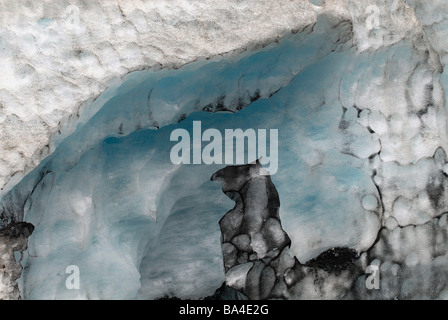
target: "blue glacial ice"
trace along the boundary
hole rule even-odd
[[[292,240],[290,255],[304,263],[335,247],[348,247],[365,255],[376,242],[381,231],[380,243],[394,241],[387,233],[398,232],[411,225],[430,223],[448,210],[448,202],[435,194],[448,183],[443,172],[446,161],[446,118],[439,77],[425,49],[415,47],[411,40],[403,40],[384,48],[359,52],[350,40],[351,24],[345,20],[334,24],[322,17],[316,25],[263,48],[236,56],[195,62],[176,70],[145,71],[132,73],[120,87],[110,90],[82,116],[74,133],[59,142],[56,150],[2,199],[3,213],[10,220],[24,220],[36,226],[22,264],[24,268],[19,284],[24,299],[154,299],[166,296],[197,299],[211,295],[225,281],[220,243],[219,219],[235,204],[222,193],[220,185],[210,181],[211,175],[225,165],[175,165],[170,162],[171,131],[182,127],[192,135],[193,121],[201,121],[202,129],[278,129],[278,171],[271,177],[280,195],[280,214],[283,227]],[[79,266],[81,283],[79,290],[67,290],[65,269],[70,265]],[[315,297],[312,284],[303,283],[304,289],[295,297]],[[378,247],[371,257],[379,258],[386,256]],[[411,257],[400,257],[411,266],[416,264]],[[341,296],[334,287],[328,297]],[[358,286],[355,294],[362,296],[362,288]],[[411,282],[408,291],[417,290]]]

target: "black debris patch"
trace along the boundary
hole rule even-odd
[[[339,274],[340,272],[345,270],[354,264],[359,258],[359,254],[356,250],[348,248],[342,248],[338,247],[327,250],[314,259],[308,261],[304,266],[315,269],[321,269],[329,273]]]
[[[425,108],[427,111],[429,107],[430,108],[434,106],[434,102],[433,95],[434,88],[432,84],[429,84],[425,86],[425,91],[424,95],[425,103]]]
[[[177,123],[179,123],[183,121],[187,118],[187,114],[186,113],[182,113],[184,114],[180,115],[179,120],[178,118]]]
[[[202,108],[202,111],[214,113],[214,112],[225,111],[234,112],[234,111],[227,108],[224,102],[225,102],[226,95],[222,95],[218,97],[214,104],[210,103],[206,105]]]
[[[428,113],[428,108],[426,107],[423,108],[417,111],[417,113],[416,113],[418,117],[421,117]]]
[[[224,103],[226,95],[222,95],[220,96],[219,96],[216,103],[215,108],[216,111],[224,111],[228,110],[225,105]]]
[[[253,94],[250,98],[250,102],[252,103],[260,99],[261,97],[260,91],[261,90],[257,89],[254,94],[254,96]]]
[[[12,237],[17,238],[21,236],[23,236],[27,238],[32,234],[34,230],[34,226],[30,223],[26,222],[13,222],[6,227],[2,229],[0,229],[0,236]]]
[[[202,111],[209,112],[214,112],[214,109],[212,104],[208,104],[202,108]]]
[[[236,111],[237,109],[237,111],[241,110],[245,107],[246,103],[245,105],[244,101],[242,97],[239,97],[237,103]]]

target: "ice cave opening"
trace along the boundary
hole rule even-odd
[[[200,122],[204,130],[278,130],[278,170],[270,176],[279,193],[281,225],[292,241],[285,265],[292,256],[308,266],[291,278],[291,265],[280,270],[292,279],[285,295],[289,299],[312,298],[385,298],[446,297],[448,236],[446,191],[448,186],[447,169],[446,111],[439,64],[435,62],[433,48],[422,40],[416,45],[418,34],[400,39],[387,46],[361,51],[353,42],[354,22],[323,15],[314,24],[263,47],[235,55],[195,61],[178,69],[147,70],[130,73],[120,86],[106,91],[90,113],[79,121],[73,133],[59,142],[55,151],[2,198],[0,215],[2,226],[21,221],[31,222],[34,228],[20,262],[23,268],[18,287],[24,299],[156,299],[164,297],[198,299],[210,296],[225,282],[219,221],[235,205],[209,177],[226,165],[222,163],[176,164],[169,160],[175,142],[170,139],[172,131],[180,129],[194,137],[194,122]],[[315,258],[333,248],[348,248],[359,254],[359,273],[330,271],[316,267]],[[382,273],[382,290],[369,290],[364,284],[366,276],[363,270],[370,265],[379,265]],[[67,269],[70,265],[79,268],[80,284],[77,290],[67,290]],[[427,278],[423,285],[412,273]],[[351,251],[340,251],[350,257]]]

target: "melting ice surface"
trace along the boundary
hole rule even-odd
[[[365,251],[374,243],[381,225],[382,211],[379,191],[372,178],[372,166],[379,162],[380,134],[386,134],[387,123],[376,110],[382,105],[371,98],[377,94],[366,89],[390,71],[392,77],[409,74],[419,57],[412,50],[412,44],[403,41],[387,49],[376,51],[375,55],[361,54],[343,40],[347,25],[332,29],[292,35],[277,44],[235,57],[193,63],[178,70],[133,73],[121,87],[103,94],[101,105],[93,105],[72,135],[61,141],[55,152],[21,182],[9,195],[10,203],[17,203],[17,210],[26,198],[22,219],[37,226],[29,241],[29,249],[23,261],[24,269],[20,282],[21,291],[25,299],[81,298],[102,299],[153,299],[169,295],[185,298],[201,298],[212,294],[224,281],[218,220],[235,205],[221,192],[220,185],[210,181],[211,174],[226,165],[175,165],[170,162],[170,151],[175,142],[170,142],[170,133],[177,128],[184,128],[192,134],[192,121],[201,121],[203,129],[278,129],[278,172],[271,177],[280,195],[282,225],[292,240],[291,253],[304,262],[335,246]],[[67,290],[65,270],[71,264],[80,268],[80,290]],[[426,153],[433,154],[436,146],[428,145]]]

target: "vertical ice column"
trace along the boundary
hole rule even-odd
[[[260,175],[261,166],[258,161],[252,164],[237,166],[228,166],[216,172],[212,177],[212,181],[221,180],[223,192],[236,203],[235,207],[226,213],[219,222],[222,235],[221,242],[227,286],[242,292],[250,299],[281,298],[286,287],[283,276],[285,268],[285,255],[289,256],[288,252],[291,242],[289,237],[282,228],[279,215],[280,200],[277,191],[269,176]]]
[[[21,258],[23,253],[27,248],[28,237],[31,235],[34,230],[34,226],[32,224],[25,222],[13,222],[6,227],[0,230],[0,300],[7,300],[9,299],[16,300],[21,298],[18,285],[16,281],[21,276],[22,268],[20,261],[16,261],[15,253],[20,251]]]

